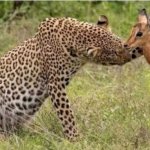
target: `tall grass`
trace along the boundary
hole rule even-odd
[[[81,69],[76,75],[68,87],[68,95],[72,105],[76,119],[81,135],[77,142],[71,143],[66,140],[63,136],[62,130],[49,99],[46,100],[44,104],[31,123],[15,134],[9,137],[1,137],[0,146],[0,150],[79,150],[92,150],[109,149],[113,150],[134,149],[149,149],[150,145],[150,74],[150,70],[148,65],[143,57],[138,59],[121,67],[113,66],[108,67],[99,65],[88,64]],[[2,55],[10,49],[14,47],[27,38],[31,37],[35,32],[40,21],[47,17],[62,17],[66,16],[73,17],[83,21],[96,23],[100,14],[106,14],[109,18],[111,27],[114,32],[123,38],[127,38],[132,26],[136,20],[137,10],[144,7],[149,10],[150,2],[71,2],[56,2],[36,2],[23,18],[17,21],[13,21],[9,24],[1,19],[0,32],[0,54]],[[11,2],[0,2],[0,8],[2,9],[1,16],[7,13],[12,6]]]

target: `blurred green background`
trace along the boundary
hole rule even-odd
[[[32,122],[17,133],[9,137],[0,137],[0,150],[93,150],[130,150],[137,149],[146,150],[150,149],[150,70],[149,66],[143,57],[140,58],[121,67],[117,66],[111,66],[109,67],[100,65],[88,64],[83,67],[75,76],[68,88],[68,95],[72,105],[78,126],[82,136],[77,142],[71,143],[64,139],[61,127],[53,110],[49,99],[47,99],[45,103],[37,114]],[[106,2],[96,1],[65,1],[61,2],[49,1],[27,1],[20,4],[8,1],[0,1],[0,55],[2,55],[22,42],[34,35],[40,22],[47,17],[73,17],[78,19],[78,20],[96,23],[99,15],[104,14],[109,18],[112,31],[124,39],[128,37],[132,27],[136,21],[138,9],[146,8],[150,14],[150,2],[142,2],[137,1],[131,2],[126,1],[114,2],[104,1]]]

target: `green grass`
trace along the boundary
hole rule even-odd
[[[146,150],[150,149],[150,69],[144,58],[142,57],[121,67],[113,66],[108,67],[100,65],[88,64],[79,71],[73,79],[67,89],[69,98],[72,105],[78,126],[82,137],[76,142],[71,143],[64,138],[61,127],[51,105],[50,100],[48,99],[37,114],[31,124],[26,126],[16,134],[5,138],[1,137],[0,146],[0,150],[93,150],[134,150],[132,149]],[[110,23],[114,32],[122,37],[127,38],[130,32],[130,30],[136,19],[137,9],[145,7],[150,10],[147,6],[150,6],[150,2],[99,2],[95,3],[85,2],[37,2],[28,13],[26,19],[25,17],[18,21],[14,21],[10,24],[2,22],[0,27],[0,55],[2,55],[25,39],[31,37],[35,32],[40,21],[49,16],[67,16],[74,17],[80,20],[95,22],[100,14],[104,14],[109,16]]]

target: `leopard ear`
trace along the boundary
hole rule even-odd
[[[150,24],[149,21],[150,23],[149,18],[148,16],[145,8],[140,10],[139,9],[138,19],[138,23],[147,24],[149,25]]]
[[[100,51],[99,48],[95,47],[89,47],[87,50],[87,56],[89,56],[93,57],[93,58],[97,56],[97,55]]]
[[[103,27],[107,28],[109,24],[109,22],[107,16],[103,15],[101,15],[98,20],[97,25]]]

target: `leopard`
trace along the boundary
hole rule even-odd
[[[50,99],[59,121],[60,121],[65,137],[69,140],[74,141],[79,135],[73,111],[70,104],[66,91],[66,88],[72,78],[80,68],[81,68],[87,63],[106,65],[122,65],[132,60],[133,58],[132,51],[127,50],[124,48],[122,40],[108,29],[108,22],[107,18],[103,16],[96,24],[80,21],[74,18],[67,17],[61,18],[57,18],[53,17],[44,19],[37,28],[37,32],[32,37],[25,41],[15,48],[9,51],[0,58],[0,129],[1,133],[10,133],[15,131],[24,125],[27,121],[31,120],[36,113],[40,109],[46,98]]]

